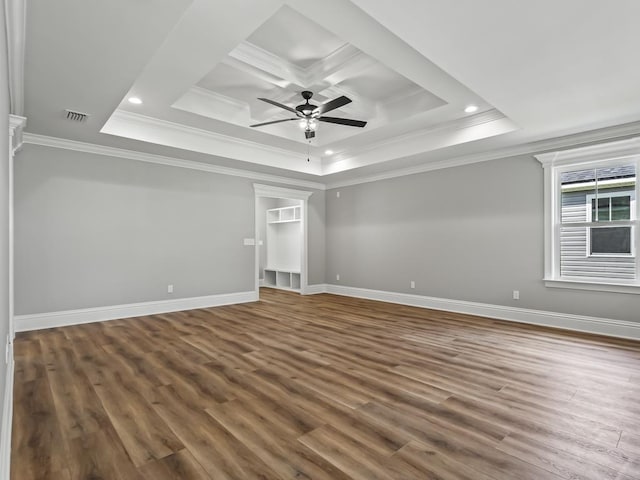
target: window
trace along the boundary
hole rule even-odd
[[[623,220],[630,221],[633,217],[633,210],[635,210],[635,193],[631,185],[622,191],[608,191],[604,189],[596,194],[591,194],[586,197],[589,209],[588,221],[595,224]],[[632,227],[605,227],[591,226],[588,235],[587,256],[627,256],[634,254],[633,244]],[[632,177],[635,180],[635,170]]]
[[[640,266],[636,255],[638,240],[637,230],[639,225],[636,203],[638,196],[637,172],[640,166],[640,138],[539,155],[537,157],[545,168],[545,285],[557,287],[640,293]]]

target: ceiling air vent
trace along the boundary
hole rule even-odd
[[[82,122],[86,120],[88,118],[89,114],[84,113],[72,110],[67,109],[65,110],[66,118],[72,121],[78,122]]]

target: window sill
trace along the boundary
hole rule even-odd
[[[544,278],[545,287],[571,289],[595,291],[606,292],[624,293],[629,294],[640,294],[640,284],[636,283],[621,283],[605,282],[596,280],[558,279]]]

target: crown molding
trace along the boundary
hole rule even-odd
[[[23,136],[24,143],[108,156],[168,166],[191,169],[205,172],[251,179],[320,190],[325,190],[325,185],[320,183],[238,169],[208,164],[200,162],[112,147],[47,136],[25,132]]]
[[[473,115],[459,118],[420,129],[402,135],[391,137],[382,141],[375,143],[369,145],[365,148],[357,150],[358,154],[388,146],[406,142],[428,136],[436,131],[443,130],[449,130],[453,132],[499,120],[507,119],[506,116],[496,109],[492,109]]]
[[[255,194],[257,196],[268,197],[283,198],[303,200],[307,200],[314,192],[297,190],[254,183],[253,185]]]
[[[495,108],[472,116],[459,118],[443,123],[412,131],[402,135],[392,137],[350,150],[342,150],[336,157],[335,161],[323,165],[323,175],[329,175],[388,161],[428,153],[434,150],[501,134],[507,133],[516,129],[515,125],[505,116]],[[468,131],[467,139],[463,142],[459,142],[460,136],[458,132]],[[483,126],[492,130],[488,135]],[[481,129],[471,130],[475,127]]]
[[[339,188],[417,174],[447,168],[462,166],[470,164],[518,156],[569,148],[577,145],[595,142],[599,142],[632,136],[640,134],[640,121],[626,124],[559,137],[502,148],[484,152],[454,157],[445,160],[427,163],[413,167],[392,170],[378,174],[362,176],[348,180],[328,181],[326,185],[327,189]],[[548,161],[558,155],[559,152],[552,152],[545,155],[541,154],[536,156]],[[583,148],[592,148],[603,147],[601,144]],[[640,139],[630,139],[637,143]]]
[[[573,162],[578,160],[582,163],[597,161],[613,157],[620,158],[632,156],[638,156],[640,153],[640,137],[636,137],[628,139],[586,146],[572,149],[568,149],[536,155],[536,159],[541,162],[544,167],[560,165]]]
[[[135,113],[120,109],[114,112],[111,118],[122,119],[129,119],[155,127],[168,127],[173,130],[196,135],[203,138],[220,142],[234,144],[238,146],[249,147],[273,154],[290,156],[292,152],[288,150],[251,141],[238,138],[183,124]]]
[[[640,121],[612,127],[498,149],[490,151],[460,156],[407,168],[397,169],[373,175],[366,175],[346,180],[328,181],[326,184],[245,170],[219,166],[193,161],[76,141],[24,132],[23,137],[24,143],[65,149],[159,164],[251,179],[320,190],[339,188],[389,179],[432,171],[522,155],[534,154],[540,152],[550,152],[536,156],[547,158],[558,155],[558,152],[553,151],[582,144],[632,136],[640,136]],[[638,146],[640,138],[633,138],[619,142]],[[611,148],[602,145],[583,147],[588,149]],[[21,117],[16,117],[11,121],[20,123],[26,120]]]
[[[11,106],[11,113],[20,116],[24,114],[24,70],[25,48],[26,16],[26,0],[5,0],[5,9],[6,19],[9,80],[9,91]]]
[[[307,157],[304,153],[263,144],[252,141],[217,133],[211,131],[118,109],[111,116],[100,132],[122,137],[218,156],[289,170],[311,175],[321,175],[321,164],[319,158],[315,155],[310,155],[311,162],[304,161]]]

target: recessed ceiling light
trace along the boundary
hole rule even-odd
[[[324,153],[327,155],[332,155],[334,152],[332,150],[328,149],[327,151],[326,149]]]
[[[129,103],[135,104],[138,105],[143,103],[141,99],[137,97],[129,97],[128,99]]]
[[[463,110],[467,113],[473,113],[477,111],[478,110],[478,106],[476,105],[469,105]]]

